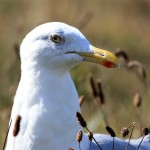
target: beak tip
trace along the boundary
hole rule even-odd
[[[106,67],[107,68],[120,68],[120,64],[117,62],[108,61],[104,61],[102,65]]]

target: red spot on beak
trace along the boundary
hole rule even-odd
[[[113,62],[107,61],[105,61],[103,65],[108,68],[115,68],[116,66]]]

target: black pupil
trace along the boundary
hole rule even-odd
[[[57,35],[56,37],[55,35],[54,40],[56,40],[57,42],[58,38]]]
[[[57,35],[53,35],[52,37],[51,35],[51,40],[56,43],[60,43],[61,41],[61,37]]]

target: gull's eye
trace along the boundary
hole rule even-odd
[[[52,35],[50,38],[51,41],[55,43],[62,43],[62,37],[61,37],[58,35]]]

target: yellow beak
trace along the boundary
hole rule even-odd
[[[112,68],[119,67],[119,65],[117,57],[112,53],[106,50],[100,49],[93,46],[93,48],[92,46],[93,52],[75,52],[78,54],[82,57],[83,57],[85,61],[91,62],[95,63],[100,64],[108,68]]]

